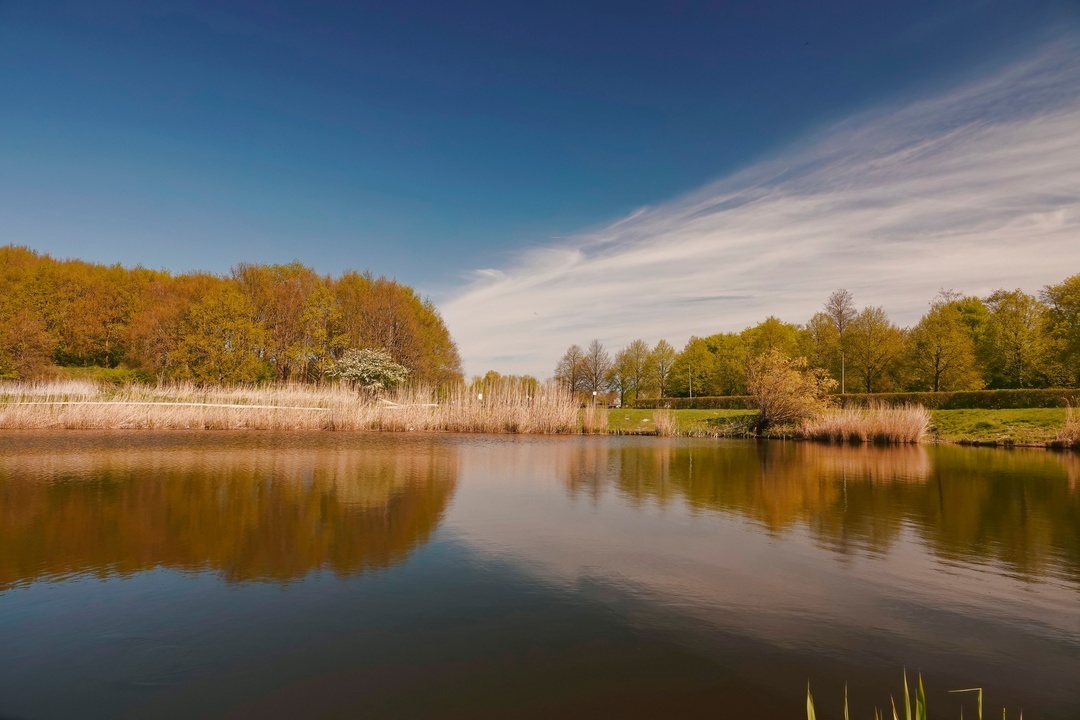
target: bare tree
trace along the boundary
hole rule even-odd
[[[845,354],[847,349],[846,340],[846,332],[850,324],[856,317],[857,313],[852,294],[845,289],[838,289],[832,293],[826,301],[825,314],[832,322],[835,327],[837,335],[837,348],[840,356],[841,376],[841,393],[846,393],[846,361]]]
[[[585,354],[580,346],[572,344],[556,365],[555,374],[556,380],[568,388],[571,393],[585,388],[584,380],[585,376],[584,364]]]
[[[585,389],[597,394],[607,388],[607,377],[613,366],[611,356],[604,346],[598,339],[594,339],[590,344],[585,352],[583,364],[584,368],[584,375]]]
[[[849,323],[856,317],[857,313],[852,294],[845,289],[838,289],[829,296],[825,306],[825,312],[833,322],[840,336],[843,337]]]

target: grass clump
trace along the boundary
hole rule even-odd
[[[653,424],[656,435],[667,437],[673,436],[678,434],[679,426],[678,421],[674,413],[670,410],[664,409],[660,409],[653,412]]]
[[[1066,413],[1064,425],[1055,436],[1052,444],[1056,447],[1071,447],[1080,449],[1080,413],[1077,413],[1071,405],[1067,405],[1065,412]]]
[[[869,442],[882,444],[919,443],[927,433],[931,422],[931,415],[924,406],[907,404],[896,406],[875,403],[865,407],[846,407],[842,409],[829,411],[803,422],[797,435],[820,441],[862,443]]]
[[[922,677],[920,673],[914,692],[910,692],[905,670],[903,674],[903,692],[902,697],[903,715],[899,711],[894,698],[890,696],[891,720],[929,720],[927,701]],[[977,693],[977,720],[983,720],[983,692],[981,687],[948,691],[952,693]],[[817,714],[810,687],[808,683],[807,690],[806,711],[808,720],[817,720]],[[843,713],[844,720],[850,720],[847,686],[845,686]],[[880,709],[874,708],[874,720],[885,720],[890,716],[884,715]],[[1007,720],[1005,708],[1001,711],[1003,720]],[[1019,717],[1023,720],[1023,714],[1021,710]]]

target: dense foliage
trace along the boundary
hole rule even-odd
[[[297,262],[286,265],[240,264],[227,276],[198,273],[175,275],[165,271],[98,265],[76,260],[60,261],[20,246],[0,246],[0,377],[31,378],[48,374],[57,365],[131,369],[147,380],[183,379],[203,383],[278,381],[316,382],[327,377],[337,361],[350,349],[384,350],[418,382],[439,384],[461,379],[461,364],[457,349],[435,306],[395,280],[349,271],[337,278],[323,276]]]
[[[803,326],[770,317],[742,331],[692,337],[677,354],[663,339],[652,348],[643,340],[636,340],[612,355],[596,340],[585,350],[572,345],[556,366],[556,378],[575,391],[611,390],[618,392],[624,404],[650,405],[660,398],[747,396],[748,371],[755,359],[774,349],[791,358],[805,358],[809,367],[825,370],[843,393],[943,393],[1001,389],[1080,388],[1080,274],[1044,288],[1038,296],[1015,290],[998,290],[982,298],[946,291],[937,294],[918,323],[906,329],[895,325],[882,307],[857,308],[850,292],[838,289]],[[973,407],[988,407],[999,400],[989,397],[961,400]],[[694,407],[745,407],[745,402],[710,404],[706,401]],[[1044,406],[1047,400],[1036,398],[1016,401]],[[940,403],[919,401],[931,408]]]

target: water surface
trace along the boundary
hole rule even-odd
[[[327,433],[6,433],[0,440],[0,717],[96,717],[802,717],[808,679],[821,706],[838,711],[845,681],[850,684],[854,716],[864,717],[899,689],[901,667],[924,674],[937,717],[958,717],[963,698],[945,690],[982,685],[990,707],[1024,708],[1025,718],[1080,718],[1080,459],[1076,455],[952,447],[840,448],[800,443],[633,438],[430,436]]]

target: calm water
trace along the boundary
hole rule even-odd
[[[945,690],[982,685],[990,707],[1023,708],[1025,718],[1080,718],[1080,456],[1040,452],[943,447],[843,449],[804,444],[635,438],[412,436],[346,434],[70,433],[0,436],[0,717],[174,717],[803,717],[807,679],[829,716],[838,716],[845,681],[850,683],[854,717],[864,717],[899,689],[901,667],[924,673],[935,717],[957,718],[963,698]]]

